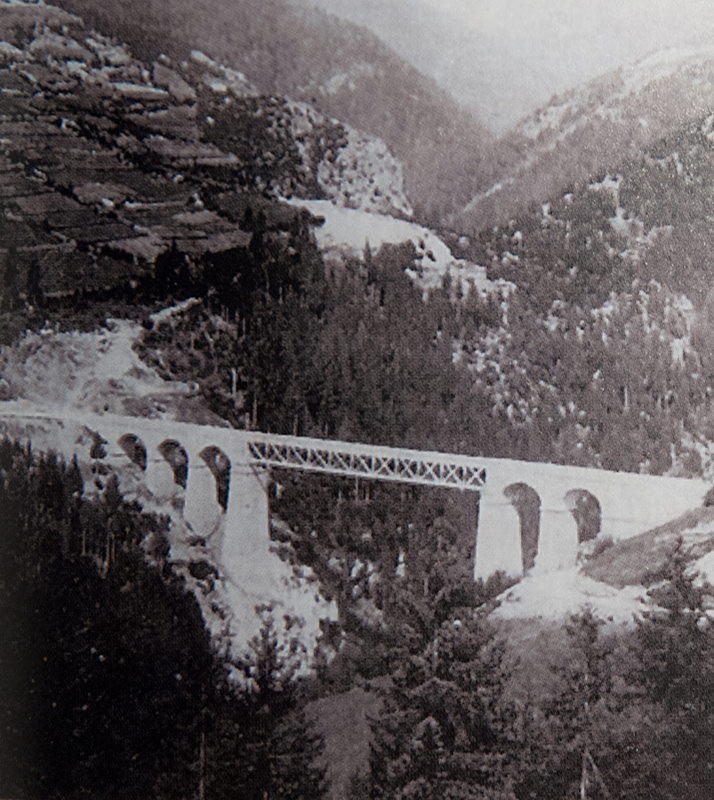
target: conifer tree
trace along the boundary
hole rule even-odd
[[[491,678],[498,666],[487,662],[482,651],[488,640],[488,634],[474,618],[444,620],[429,641],[412,634],[412,640],[403,646],[399,665],[391,674],[391,687],[385,694],[383,711],[374,726],[370,760],[372,797],[393,800],[451,798],[461,800],[507,796],[501,793],[497,737],[489,712],[489,703],[494,691]]]
[[[664,580],[650,589],[649,596],[655,607],[643,615],[637,630],[640,665],[639,680],[652,707],[650,712],[652,735],[648,743],[649,757],[640,777],[653,798],[705,798],[710,791],[714,775],[714,766],[711,760],[711,743],[714,736],[714,628],[708,613],[708,596],[712,588],[701,583],[688,569],[680,545],[664,571]]]
[[[507,783],[500,753],[500,732],[493,713],[501,692],[501,650],[493,644],[491,631],[476,607],[481,600],[472,577],[459,572],[458,564],[463,562],[463,540],[446,526],[436,524],[427,530],[416,524],[410,527],[404,577],[394,582],[392,596],[386,605],[389,688],[384,691],[383,710],[374,724],[370,760],[371,797],[376,798],[498,798]]]
[[[28,450],[6,441],[0,443],[0,656],[0,795],[11,797],[40,796],[70,798],[91,795],[130,798],[139,796],[176,797],[197,787],[198,721],[206,701],[219,716],[222,708],[212,688],[222,670],[213,656],[199,608],[177,577],[147,565],[141,542],[150,535],[163,533],[162,523],[122,500],[112,480],[96,500],[84,500],[81,474],[75,462],[69,468],[52,456],[37,458]]]
[[[319,800],[326,792],[325,770],[316,764],[323,747],[322,739],[314,734],[307,722],[297,674],[304,655],[296,637],[281,642],[270,607],[258,608],[262,615],[261,630],[251,641],[249,653],[237,663],[244,687],[238,696],[240,709],[233,752],[224,752],[224,760],[232,765],[233,786],[237,797],[254,800]],[[288,634],[293,621],[287,619]]]

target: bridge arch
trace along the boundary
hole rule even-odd
[[[187,452],[180,442],[174,439],[167,439],[160,443],[157,450],[170,466],[172,470],[174,483],[185,490],[187,485],[188,478],[189,460]]]
[[[216,498],[224,513],[228,507],[231,466],[231,462],[227,455],[218,447],[214,445],[209,445],[200,452],[199,456],[209,468],[215,480],[216,486]]]
[[[145,445],[139,437],[132,433],[124,433],[118,440],[118,444],[131,461],[143,471],[145,471],[147,466],[147,451]]]
[[[566,568],[576,564],[578,545],[604,532],[616,541],[656,527],[700,504],[711,486],[702,480],[652,476],[554,464],[479,457],[286,436],[172,421],[172,434],[180,437],[191,459],[190,477],[187,463],[174,465],[156,449],[166,440],[166,421],[132,418],[109,414],[51,412],[21,401],[3,401],[0,405],[0,430],[66,454],[78,453],[98,472],[103,459],[144,466],[143,444],[147,460],[141,476],[152,494],[169,497],[185,480],[184,517],[191,527],[211,535],[211,531],[261,530],[267,538],[268,512],[264,492],[264,471],[273,466],[479,491],[475,576],[485,578],[499,570],[515,577],[532,558],[532,540],[521,534],[521,515],[503,490],[520,482],[536,490],[541,502],[536,562],[538,570]],[[218,447],[205,448],[205,442],[220,441],[231,459]],[[246,544],[233,535],[225,538],[241,550]],[[137,434],[124,434],[129,427]]]
[[[573,516],[577,525],[578,545],[596,538],[601,531],[602,523],[602,510],[601,505],[597,497],[586,489],[576,488],[568,491],[565,495],[565,504]]]
[[[509,485],[503,490],[503,494],[511,503],[518,514],[520,525],[520,538],[522,570],[524,574],[534,566],[539,547],[540,529],[541,498],[537,491],[527,484],[522,482],[518,482]]]

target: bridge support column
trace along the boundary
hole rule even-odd
[[[244,590],[254,590],[260,594],[274,586],[277,580],[277,570],[280,563],[276,556],[270,552],[269,519],[269,508],[268,495],[270,476],[268,468],[232,459],[229,497],[223,537],[220,548],[220,560],[226,574]]]
[[[170,465],[158,450],[158,442],[152,442],[146,445],[147,457],[145,475],[145,480],[148,488],[156,497],[162,500],[171,499],[177,495],[177,487],[174,482],[173,470]]]
[[[250,464],[233,462],[231,474],[228,507],[226,515],[226,523],[227,537],[221,552],[226,556],[248,557],[254,552],[266,550],[269,542],[269,509],[268,496],[269,472],[266,468]]]
[[[217,532],[221,528],[224,521],[224,512],[218,502],[215,477],[204,460],[199,456],[200,450],[189,451],[189,461],[188,478],[185,497],[183,518],[191,527],[196,535],[206,538]]]
[[[501,489],[483,489],[480,494],[474,577],[486,579],[497,571],[502,571],[511,576],[520,576],[522,572],[522,563],[520,533],[520,518],[515,508],[505,496]]]
[[[537,487],[541,500],[540,532],[538,554],[535,561],[535,569],[540,572],[564,569],[575,565],[578,546],[578,532],[576,520],[566,504],[565,496],[567,489],[559,484],[553,488],[541,485]]]

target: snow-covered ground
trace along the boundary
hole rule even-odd
[[[142,328],[138,323],[127,320],[111,320],[107,328],[87,333],[74,332],[58,333],[52,330],[28,334],[14,346],[4,348],[0,360],[0,374],[6,382],[5,394],[30,400],[42,407],[74,409],[97,413],[107,412],[130,416],[149,416],[166,420],[177,419],[208,424],[221,424],[219,418],[209,412],[197,396],[196,387],[179,382],[166,382],[154,371],[142,362],[132,347]]]
[[[645,608],[644,599],[647,591],[641,586],[628,586],[618,589],[605,583],[593,580],[582,573],[577,566],[567,569],[528,574],[520,582],[499,596],[500,606],[493,611],[491,617],[498,619],[539,619],[551,621],[566,620],[569,615],[581,613],[589,607],[595,616],[617,624],[628,623]]]
[[[706,583],[714,584],[714,551],[712,551],[690,565],[691,572],[698,575],[699,583],[708,582]]]
[[[655,51],[622,70],[623,81],[624,85],[619,97],[624,97],[628,93],[636,93],[657,81],[665,79],[678,72],[691,71],[693,83],[696,78],[696,73],[703,71],[704,65],[711,64],[714,53],[711,44],[707,43],[703,45],[680,46],[664,48]]]
[[[465,291],[471,282],[478,291],[492,291],[495,285],[486,278],[486,268],[454,257],[448,247],[434,232],[415,223],[385,215],[371,213],[367,211],[337,206],[326,200],[308,200],[290,199],[291,204],[307,208],[313,215],[324,218],[324,224],[315,228],[316,239],[325,256],[346,254],[359,258],[363,256],[367,245],[374,254],[384,244],[413,243],[416,251],[415,267],[410,276],[425,290],[440,286],[444,275],[449,272],[455,283],[461,285]]]

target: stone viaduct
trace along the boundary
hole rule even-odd
[[[477,539],[474,578],[487,577],[499,569],[516,576],[531,568],[545,571],[573,566],[580,542],[596,537],[627,538],[664,523],[701,504],[709,486],[704,480],[660,477],[556,465],[402,449],[278,435],[195,424],[56,409],[40,409],[25,401],[0,402],[0,432],[17,439],[32,441],[37,450],[52,450],[69,460],[76,454],[80,463],[102,462],[134,475],[157,499],[170,499],[194,531],[202,537],[220,536],[219,549],[222,563],[228,566],[249,558],[257,564],[268,552],[269,524],[268,484],[270,467],[278,467],[479,492],[478,519],[472,522]]]

